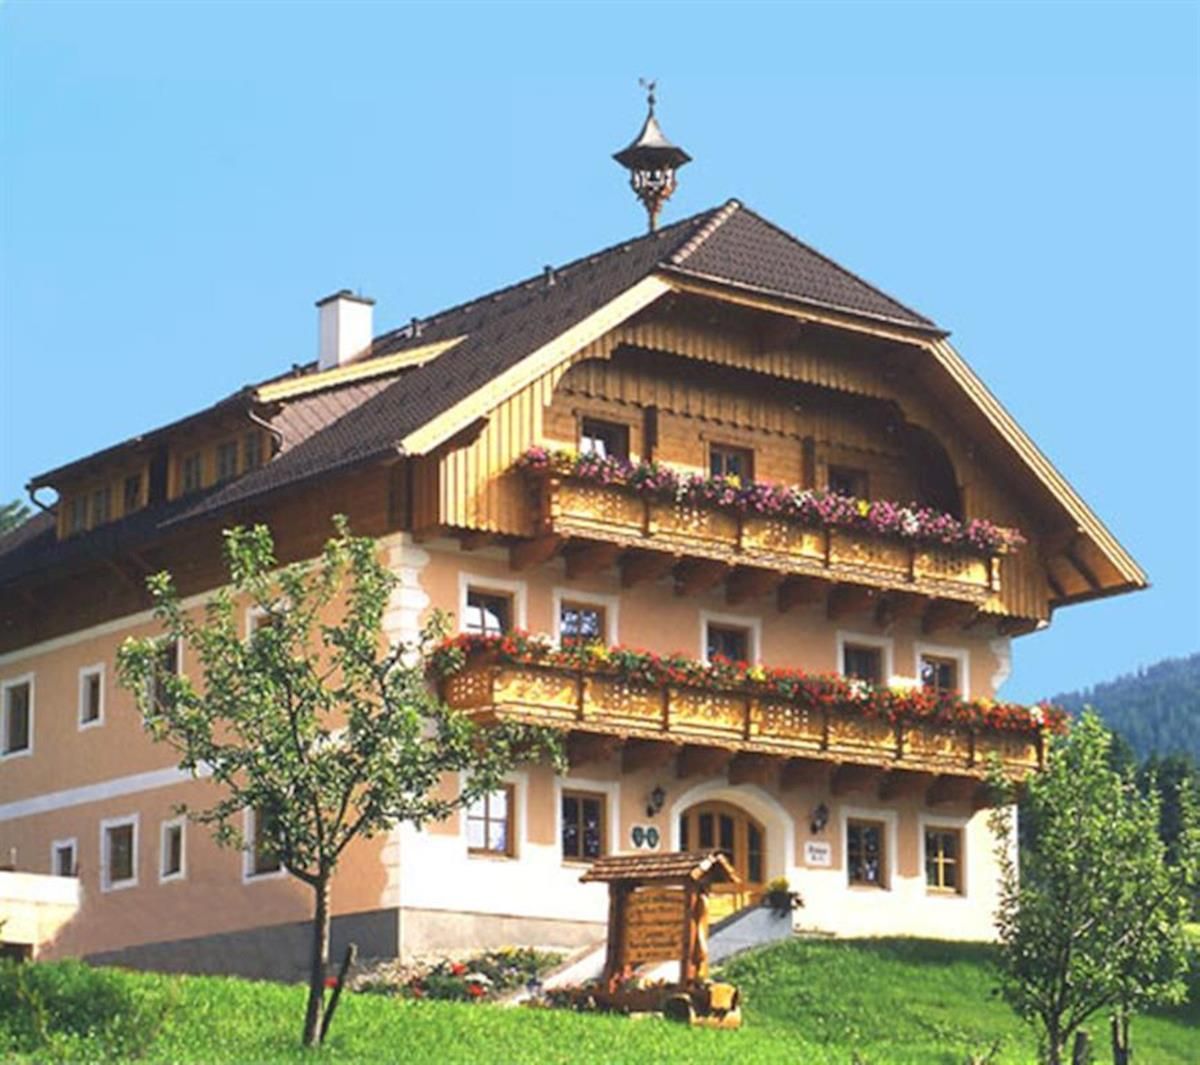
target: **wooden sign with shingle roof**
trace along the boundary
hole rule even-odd
[[[636,968],[646,964],[678,960],[680,964],[680,984],[686,987],[704,978],[707,972],[708,890],[715,883],[739,883],[739,877],[723,854],[715,852],[678,852],[614,856],[598,859],[580,879],[584,882],[608,882],[610,898],[607,953],[603,978],[610,991]]]

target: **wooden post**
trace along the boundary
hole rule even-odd
[[[330,1001],[323,1018],[320,1033],[320,1043],[324,1043],[334,1014],[338,1005],[348,972],[357,955],[357,945],[351,942],[347,948],[338,974],[337,981],[333,989]]]
[[[612,985],[623,967],[625,913],[628,897],[629,887],[626,883],[612,882],[609,888],[609,936],[607,944],[604,977],[605,985]]]
[[[688,882],[683,888],[685,902],[684,907],[685,918],[684,923],[680,964],[680,984],[685,987],[690,986],[694,979],[693,972],[693,945],[695,933],[695,927],[694,886]]]

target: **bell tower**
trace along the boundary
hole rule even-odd
[[[640,79],[639,84],[647,90],[648,113],[640,132],[630,145],[614,154],[613,158],[630,172],[630,186],[647,211],[649,232],[656,231],[662,206],[675,190],[677,184],[676,171],[692,160],[689,154],[666,138],[655,116],[656,94],[656,82]]]

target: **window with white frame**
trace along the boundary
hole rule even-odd
[[[77,875],[77,843],[75,839],[55,840],[51,850],[51,875],[62,877],[69,877]]]
[[[761,623],[753,618],[702,611],[700,616],[701,628],[701,638],[700,653],[705,661],[712,661],[719,658],[732,662],[754,663],[759,659],[761,639]]]
[[[269,811],[259,808],[246,811],[246,838],[247,842],[246,869],[247,878],[263,877],[280,874],[283,870],[282,860],[272,840],[272,821]]]
[[[78,707],[78,724],[81,729],[99,725],[103,722],[104,699],[104,666],[101,664],[80,669],[79,678]]]
[[[33,741],[34,688],[32,675],[22,677],[7,681],[0,685],[0,756],[9,757],[32,753]]]
[[[846,833],[847,877],[849,884],[854,885],[887,888],[886,848],[886,826],[884,822],[864,819],[849,819],[847,823]]]
[[[467,589],[464,628],[466,632],[484,635],[499,635],[511,630],[513,626],[513,598],[510,593],[472,586]]]
[[[159,877],[162,882],[183,878],[185,874],[185,819],[181,817],[162,822],[160,844],[160,860]]]
[[[135,886],[137,882],[138,815],[101,821],[101,887],[106,891]]]
[[[515,787],[509,783],[479,798],[467,808],[467,831],[469,853],[509,857],[515,854],[514,836],[515,814]]]

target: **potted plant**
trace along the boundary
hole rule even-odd
[[[771,908],[775,916],[782,918],[788,916],[794,910],[803,905],[799,892],[792,890],[786,877],[776,877],[767,883],[763,899],[763,904]]]

